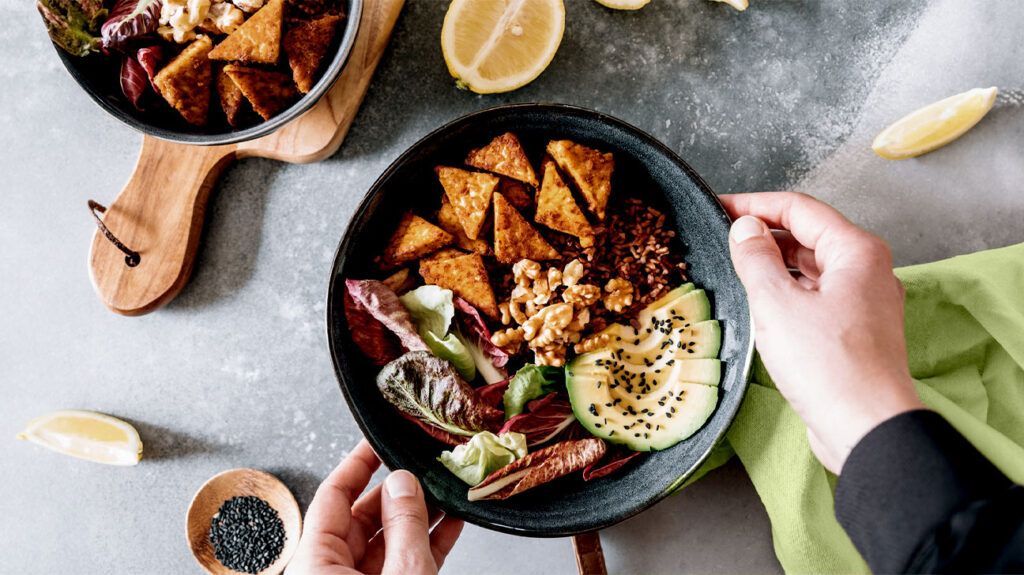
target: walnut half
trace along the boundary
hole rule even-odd
[[[634,289],[632,284],[628,281],[620,277],[616,277],[609,280],[605,286],[605,294],[602,301],[605,308],[610,311],[618,313],[632,305],[633,301]]]

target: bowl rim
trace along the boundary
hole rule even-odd
[[[675,152],[648,132],[621,119],[590,108],[561,103],[531,102],[496,105],[459,116],[424,135],[395,158],[368,189],[348,220],[330,267],[326,293],[325,322],[328,347],[336,380],[349,410],[363,435],[389,469],[400,468],[387,451],[376,449],[377,435],[368,428],[361,413],[353,407],[354,402],[343,376],[344,359],[338,355],[332,320],[342,308],[334,296],[335,270],[347,260],[348,246],[353,239],[353,224],[364,217],[373,198],[381,192],[384,183],[406,164],[408,160],[421,146],[457,125],[468,122],[478,117],[502,112],[543,111],[589,117],[629,132],[658,153],[663,154],[682,169],[694,183],[716,203],[728,219],[732,220],[717,195],[699,174]],[[691,468],[664,489],[639,500],[628,510],[594,525],[586,531],[599,531],[620,523],[645,511],[675,492],[701,467],[724,438],[733,423],[749,387],[755,347],[755,328],[748,301],[746,313],[749,330],[749,340],[744,351],[746,359],[740,370],[740,396],[728,418],[728,423],[716,432],[710,445],[695,461]],[[514,535],[543,538],[572,536],[584,532],[575,530],[527,529],[460,513],[451,513],[470,523],[487,529]],[[443,501],[437,501],[428,490],[424,490],[427,500],[445,508]]]
[[[346,67],[360,27],[363,0],[347,0],[349,8],[342,37],[334,58],[314,87],[290,107],[270,119],[245,129],[217,134],[193,134],[164,129],[139,120],[107,101],[106,97],[95,90],[81,79],[82,74],[70,64],[77,57],[69,54],[51,41],[64,67],[81,89],[101,108],[111,116],[138,132],[162,140],[176,143],[205,146],[235,144],[256,139],[268,135],[301,116],[315,105],[334,85]]]

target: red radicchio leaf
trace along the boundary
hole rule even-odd
[[[582,477],[584,481],[588,481],[609,475],[621,468],[635,458],[645,453],[644,452],[634,451],[619,448],[609,453],[607,457],[586,467],[583,471]]]
[[[124,51],[129,41],[157,30],[163,0],[117,0],[108,18],[101,27],[102,47],[106,50]]]
[[[146,71],[136,58],[132,56],[125,56],[122,61],[120,77],[120,83],[122,91],[125,96],[133,105],[136,109],[141,111],[143,109],[142,102],[143,97],[149,87],[149,82],[146,75]]]
[[[598,438],[590,438],[581,440],[561,442],[532,453],[494,472],[477,485],[468,491],[468,500],[473,501],[488,499],[505,499],[522,492],[584,468],[601,459],[607,450],[604,441]]]
[[[525,435],[528,447],[539,445],[552,440],[576,421],[571,405],[567,400],[558,397],[558,393],[551,393],[543,398],[531,401],[527,405],[528,413],[517,415],[506,421],[504,425],[498,433],[517,432]]]
[[[122,63],[120,80],[122,91],[127,99],[140,111],[144,109],[143,100],[150,89],[155,93],[157,88],[152,83],[163,59],[163,48],[158,45],[141,47],[134,55],[125,55]]]
[[[489,358],[496,368],[503,368],[511,357],[500,348],[491,343],[492,334],[476,308],[460,297],[455,297],[454,301],[460,323],[466,332],[473,335],[481,349]]]
[[[589,431],[576,421],[563,430],[555,439],[558,441],[574,440],[592,437]]]
[[[401,353],[401,348],[410,351],[428,351],[428,347],[418,334],[409,313],[393,291],[381,282],[374,280],[351,280],[346,280],[345,314],[352,340],[375,365],[383,365],[397,358]]]
[[[378,321],[346,290],[344,297],[344,312],[349,326],[359,326],[359,329],[350,329],[352,340],[374,365],[382,366],[401,356],[402,350],[397,337],[386,329],[384,325]]]
[[[164,51],[162,46],[158,45],[141,47],[136,54],[136,58],[146,73],[154,90],[157,89],[153,81],[164,59]]]
[[[480,387],[476,389],[476,393],[481,400],[486,404],[492,407],[500,409],[503,404],[503,400],[504,394],[508,387],[511,379],[507,379],[502,381]]]
[[[457,435],[450,433],[432,425],[429,425],[412,416],[400,411],[400,415],[407,420],[417,425],[422,430],[435,439],[450,446],[456,446],[464,443],[470,439],[470,437]]]

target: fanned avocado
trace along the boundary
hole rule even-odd
[[[606,347],[577,357],[567,368],[567,386],[576,418],[594,435],[639,451],[666,449],[696,432],[712,414],[717,404],[717,386],[721,377],[721,363],[716,357],[720,348],[721,334],[719,322],[710,319],[710,306],[705,292],[687,284],[671,291],[638,314],[639,328],[615,324],[603,330],[611,337]]]

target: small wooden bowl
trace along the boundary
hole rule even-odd
[[[254,496],[263,499],[276,511],[282,520],[286,538],[281,554],[277,560],[258,575],[275,575],[282,572],[297,548],[302,528],[302,519],[299,507],[292,493],[279,479],[265,472],[247,468],[239,468],[222,472],[209,479],[196,493],[187,511],[187,538],[193,554],[202,568],[211,575],[237,575],[237,572],[226,567],[217,560],[209,535],[212,519],[225,501],[237,496]]]

